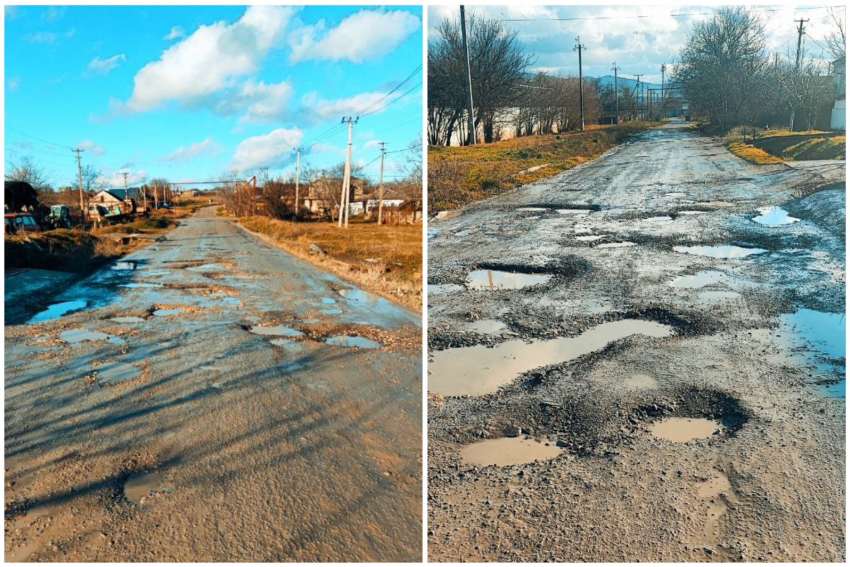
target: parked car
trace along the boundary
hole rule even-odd
[[[5,214],[4,234],[16,234],[22,232],[43,232],[43,228],[39,225],[31,213],[13,213],[9,214]]]

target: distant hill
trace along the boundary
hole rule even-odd
[[[613,88],[615,79],[613,75],[607,75],[598,78],[599,86],[604,89],[609,87]],[[623,88],[627,87],[630,89],[634,89],[637,83],[636,79],[622,77],[618,77],[617,81],[620,87]],[[641,81],[641,89],[652,88],[656,88],[660,89],[662,84],[648,83]],[[589,80],[592,77],[588,77]]]

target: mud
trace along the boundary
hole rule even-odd
[[[539,460],[547,460],[555,458],[562,453],[561,449],[555,446],[520,437],[513,437],[480,441],[467,446],[460,451],[460,455],[465,463],[478,466],[505,466],[529,463]]]
[[[205,208],[168,234],[168,245],[142,249],[124,259],[138,262],[137,269],[105,269],[64,289],[53,302],[91,300],[86,308],[46,322],[5,326],[5,453],[6,559],[49,562],[420,561],[422,556],[421,328],[418,316],[389,301],[373,299],[345,282],[260,241]],[[254,276],[213,287],[202,271],[187,269],[213,264]],[[387,346],[378,349],[348,348],[324,344],[324,338],[340,335],[363,336]],[[306,337],[259,336],[246,329],[277,324],[300,330]],[[163,286],[124,288],[120,285],[143,283],[156,271],[169,272],[156,279]],[[335,297],[335,314],[321,314],[323,297]],[[183,311],[162,318],[154,312],[179,308]],[[334,292],[346,287],[346,299]]]
[[[845,258],[844,233],[843,162],[800,168],[750,165],[684,127],[673,125],[633,137],[628,143],[572,170],[468,207],[430,227],[428,284],[460,284],[471,270],[518,263],[556,275],[546,285],[485,293],[462,289],[429,297],[429,356],[473,348],[488,361],[502,344],[542,342],[576,337],[604,323],[635,317],[675,328],[668,337],[628,336],[570,360],[541,366],[528,357],[505,385],[474,395],[453,395],[435,390],[435,374],[429,375],[429,560],[434,561],[843,561],[845,557],[845,402],[825,390],[843,385],[844,356],[791,320],[802,310],[838,315],[845,311]],[[559,448],[556,458],[501,467],[469,464],[461,451],[478,442],[520,436]],[[654,437],[652,427],[675,419],[714,424],[708,436],[682,443]],[[555,207],[566,202],[600,207],[589,215],[541,215],[537,220],[515,213],[519,207]],[[779,206],[800,221],[772,228],[752,221],[757,210]],[[499,320],[507,326],[499,334],[481,334],[468,329],[477,320]],[[599,243],[634,242],[636,246],[607,250],[577,237],[603,236]],[[482,226],[459,246],[446,235]],[[719,246],[706,255],[676,251]],[[497,358],[489,372],[516,361]],[[447,364],[450,379],[461,374]],[[673,221],[644,222],[669,215]]]

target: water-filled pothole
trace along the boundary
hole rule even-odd
[[[654,423],[650,428],[650,433],[656,438],[679,443],[686,443],[695,440],[709,438],[713,436],[722,429],[721,423],[703,418],[694,418],[670,417]]]
[[[299,337],[304,335],[302,332],[287,326],[281,325],[275,326],[253,326],[249,328],[250,333],[266,336]]]
[[[760,214],[752,219],[756,223],[769,227],[778,227],[798,222],[801,219],[790,216],[787,211],[777,206],[776,206],[759,209]]]
[[[703,256],[712,258],[731,259],[744,258],[753,255],[761,254],[768,251],[760,248],[748,248],[730,245],[721,245],[719,246],[674,246],[674,251],[687,254]]]
[[[447,294],[454,293],[465,290],[464,286],[457,284],[428,284],[427,289],[428,295],[443,295]]]
[[[637,245],[633,242],[623,241],[624,242],[619,242],[603,243],[596,246],[596,248],[600,249],[615,248],[619,248],[632,247]]]
[[[153,311],[152,315],[156,317],[167,317],[177,315],[183,313],[185,310],[181,308],[169,308],[165,309],[158,309]]]
[[[497,333],[506,328],[506,325],[501,321],[493,319],[483,319],[467,324],[467,329],[471,331],[483,334],[490,334]]]
[[[563,363],[604,348],[612,342],[637,334],[660,338],[670,336],[673,331],[672,327],[651,321],[636,319],[626,319],[597,325],[578,336],[528,342],[520,339],[508,341],[491,348],[481,345],[437,351],[433,354],[434,361],[429,366],[429,392],[447,395],[482,395],[494,392],[501,386],[509,383],[522,373],[535,368]]]
[[[846,352],[846,321],[843,313],[832,313],[816,311],[808,309],[801,309],[793,313],[785,314],[780,317],[780,339],[804,359],[806,364],[813,367],[812,375],[817,389],[821,394],[831,397],[846,397],[846,372],[845,368]]]
[[[702,271],[692,275],[679,276],[673,279],[668,285],[678,288],[695,289],[710,285],[719,283],[724,280],[726,276],[723,272],[711,270]]]
[[[349,348],[372,349],[377,349],[382,348],[382,344],[364,337],[356,336],[341,335],[327,338],[324,342],[327,344]]]
[[[704,304],[712,304],[720,302],[734,301],[741,298],[741,294],[733,291],[713,290],[700,292],[698,296],[699,301]]]
[[[158,472],[143,472],[131,475],[127,480],[124,486],[124,494],[127,500],[138,505],[144,505],[149,497],[158,492],[164,492],[168,490],[162,486],[165,479],[164,473]]]
[[[142,374],[142,370],[129,364],[121,362],[112,362],[101,365],[97,369],[97,381],[102,384],[110,385],[135,379]]]
[[[106,341],[112,344],[119,345],[126,344],[123,340],[115,336],[100,332],[76,329],[63,331],[59,335],[60,339],[72,345],[77,345],[83,342],[90,341],[94,342],[99,341]]]
[[[145,319],[141,317],[131,316],[121,316],[117,317],[114,317],[109,320],[119,323],[126,324],[144,323]]]
[[[468,289],[481,290],[488,290],[493,291],[507,289],[518,289],[546,283],[551,279],[551,274],[535,273],[517,273],[504,271],[485,269],[480,269],[472,272],[468,275],[466,284]]]
[[[45,310],[37,314],[28,321],[30,324],[43,322],[59,318],[65,315],[83,310],[88,307],[88,301],[84,300],[76,300],[72,301],[58,303],[51,305]]]
[[[124,284],[119,287],[131,289],[139,289],[158,288],[162,288],[164,284],[146,283],[134,283]]]
[[[553,444],[546,444],[527,438],[520,437],[489,439],[467,445],[461,449],[460,456],[467,464],[479,466],[508,466],[552,459],[563,453],[562,449]]]
[[[666,222],[670,222],[674,220],[672,216],[666,215],[662,215],[664,216],[659,216],[651,217],[644,219],[645,221],[650,222],[658,223],[659,222],[663,223]]]

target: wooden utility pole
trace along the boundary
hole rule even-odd
[[[296,180],[295,203],[295,214],[296,220],[298,219],[300,214],[299,199],[300,178],[301,168],[301,153],[303,148],[300,147],[296,148],[297,156],[297,167]]]
[[[615,81],[614,85],[615,95],[615,125],[619,125],[619,100],[618,77],[618,72],[620,69],[614,61],[613,68]]]
[[[76,155],[78,163],[79,183],[80,204],[82,217],[85,223],[86,213],[84,201],[84,197],[82,177],[81,160],[81,155],[84,150],[80,149],[73,149],[72,152],[74,152]]]
[[[587,48],[581,44],[579,36],[576,36],[576,46],[574,47],[574,51],[578,51],[579,63],[579,95],[580,107],[581,127],[581,131],[585,131],[585,121],[583,99],[582,58],[582,50]]]
[[[384,193],[383,183],[384,171],[384,163],[386,151],[386,142],[380,142],[381,150],[380,182],[379,189],[379,202],[378,221],[378,225],[382,224],[383,195]]]
[[[637,82],[635,88],[636,93],[637,95],[635,99],[636,109],[636,113],[639,119],[640,119],[642,115],[640,97],[641,99],[641,88],[640,77],[645,74],[634,74],[637,78]]]
[[[466,63],[469,106],[468,111],[468,124],[469,138],[471,145],[476,145],[476,134],[474,122],[474,111],[472,85],[470,59],[466,28],[465,9],[461,4],[460,9],[462,40]]]
[[[810,20],[805,18],[805,20],[801,18],[802,19],[794,21],[799,23],[798,32],[798,42],[796,56],[796,64],[795,68],[798,73],[800,69],[802,61],[801,62],[802,49],[801,51],[802,43],[802,38],[805,32],[804,24]]]
[[[256,216],[256,206],[257,184],[257,177],[255,174],[252,179],[253,184],[252,187],[251,216]]]
[[[352,156],[353,134],[353,126],[360,118],[348,116],[342,118],[342,123],[348,123],[349,129],[348,145],[343,184],[343,189],[341,199],[341,206],[338,226],[348,228],[349,214],[350,187],[351,169]]]

